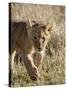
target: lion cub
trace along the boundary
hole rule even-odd
[[[29,19],[28,26],[26,23],[22,22],[18,22],[13,24],[11,28],[12,31],[11,36],[11,53],[10,51],[11,55],[11,70],[12,72],[14,68],[14,64],[17,59],[15,58],[17,54],[21,54],[23,61],[26,67],[27,71],[29,75],[32,80],[36,80],[40,77],[40,73],[42,66],[43,59],[46,45],[47,45],[48,40],[49,41],[53,28],[52,30],[52,26],[51,24],[43,25],[39,24],[34,21],[31,22]]]

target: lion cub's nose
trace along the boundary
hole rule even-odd
[[[39,46],[38,50],[41,51],[41,48]]]

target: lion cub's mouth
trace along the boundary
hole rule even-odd
[[[38,48],[38,51],[42,51],[42,48]]]
[[[37,53],[38,52],[41,52],[42,50],[42,48],[36,48]]]

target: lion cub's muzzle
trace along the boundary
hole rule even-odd
[[[41,49],[39,46],[38,51],[42,51],[42,47]]]

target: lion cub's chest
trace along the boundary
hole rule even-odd
[[[31,55],[32,59],[32,60],[37,67],[40,65],[43,59],[44,55],[44,50],[40,52],[37,52],[34,47],[33,47],[31,51],[28,55],[29,55],[29,58]]]

